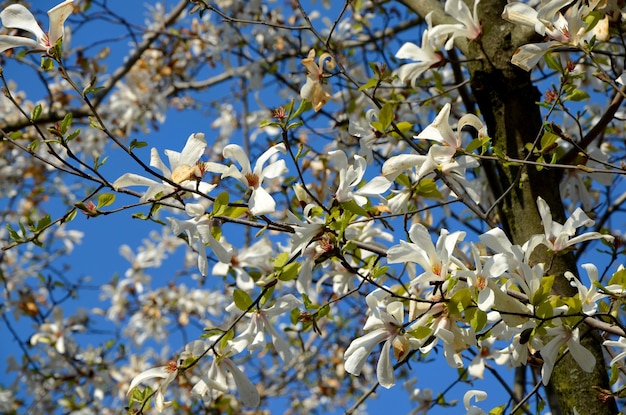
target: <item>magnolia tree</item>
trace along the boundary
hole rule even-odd
[[[365,412],[382,388],[395,388],[394,405],[404,399],[410,413],[616,414],[624,404],[626,376],[626,270],[623,266],[624,187],[626,10],[621,0],[485,1],[435,0],[302,2],[181,0],[140,6],[107,1],[67,0],[45,12],[40,4],[3,3],[1,22],[0,212],[3,222],[0,261],[2,342],[7,373],[0,382],[0,413],[292,413]],[[167,143],[156,137],[167,130]]]

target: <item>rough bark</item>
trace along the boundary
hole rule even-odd
[[[480,116],[485,120],[493,145],[512,158],[522,159],[526,157],[525,144],[534,142],[542,133],[542,120],[540,110],[536,103],[541,98],[538,89],[533,85],[529,73],[510,64],[510,58],[519,46],[531,41],[535,34],[526,28],[517,27],[501,19],[506,0],[482,0],[479,9],[483,33],[479,39],[457,45],[468,60],[472,89],[480,110]],[[508,190],[500,208],[500,221],[514,243],[521,245],[528,240],[530,235],[544,232],[540,216],[536,207],[536,200],[539,195],[550,205],[554,220],[564,223],[565,211],[558,191],[561,174],[558,170],[515,166],[499,163],[496,179],[501,189]],[[557,396],[560,408],[551,408],[553,414],[572,414],[575,407],[580,414],[617,414],[615,401],[603,402],[595,391],[595,387],[608,389],[608,379],[600,342],[587,327],[580,327],[585,336],[582,342],[596,357],[596,366],[592,373],[585,373],[569,354],[565,355],[555,367],[551,380],[551,388]],[[577,275],[577,265],[573,255],[562,255],[555,258],[547,272],[557,277],[554,287],[555,293],[562,295],[573,295],[573,289],[563,276],[567,270]],[[433,0],[403,0],[406,6],[423,16],[431,9],[442,10],[441,3]],[[544,262],[548,259],[546,252],[535,252],[533,261]],[[444,16],[433,20],[435,24],[446,22]]]

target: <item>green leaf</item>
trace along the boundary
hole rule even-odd
[[[49,214],[47,214],[37,222],[36,229],[38,231],[44,229],[50,225],[51,223],[51,218]]]
[[[362,91],[376,87],[379,83],[379,81],[377,77],[371,77],[366,83],[360,87],[359,86],[359,91]]]
[[[243,311],[248,310],[252,306],[253,302],[252,298],[250,297],[248,293],[240,289],[235,289],[233,295],[233,299],[235,304],[237,308]]]
[[[382,128],[381,132],[385,132],[389,127],[393,121],[395,117],[393,106],[389,103],[385,103],[379,112],[378,121],[382,124]]]
[[[114,202],[116,197],[115,194],[109,193],[106,193],[99,195],[98,199],[97,208],[100,208],[111,205]]]
[[[42,111],[42,106],[43,105],[39,104],[38,105],[34,107],[31,113],[31,120],[33,121],[37,120],[40,116]]]
[[[282,252],[276,257],[274,261],[274,265],[275,269],[279,270],[280,269],[286,264],[289,259],[289,253],[287,252]]]
[[[442,195],[441,195],[434,180],[430,178],[426,178],[421,180],[415,188],[415,193],[420,196],[430,198],[436,199],[440,199]]]
[[[98,130],[104,130],[103,126],[102,126],[97,118],[93,116],[90,116],[88,117],[90,126],[91,127]]]
[[[229,196],[228,192],[221,192],[215,199],[213,205],[213,214],[216,216],[224,216],[228,208]]]
[[[410,331],[409,334],[415,338],[418,339],[422,339],[427,337],[430,336],[433,331],[431,328],[424,326],[419,326],[415,329]]]
[[[62,134],[65,134],[68,130],[72,123],[73,119],[72,113],[67,113],[63,119],[60,126],[60,130]]]
[[[487,314],[483,311],[477,308],[475,309],[468,309],[467,311],[473,310],[472,311],[469,321],[472,328],[477,332],[481,331],[485,326],[487,322]]]
[[[557,61],[554,56],[550,53],[548,53],[543,56],[547,65],[550,69],[554,70],[560,73],[563,73],[563,69],[560,63],[560,61]]]
[[[504,414],[504,411],[507,405],[505,404],[504,404],[490,410],[488,414],[489,415],[500,415]]]
[[[472,299],[471,290],[468,288],[464,288],[457,291],[450,299],[448,305],[448,309],[451,314],[457,314],[463,312],[468,306],[472,304]]]
[[[18,232],[12,228],[10,224],[6,224],[9,234],[10,237],[13,241],[18,242],[22,241],[22,237],[18,234]]]
[[[135,149],[142,148],[147,146],[147,143],[142,141],[138,141],[137,139],[132,139],[130,144],[129,147],[130,151],[134,150]]]
[[[79,129],[76,130],[67,136],[66,141],[70,141],[74,139],[80,134],[81,130]]]
[[[288,120],[289,121],[291,121],[298,117],[304,112],[311,109],[312,107],[311,103],[306,100],[302,99],[299,106],[295,112],[291,114]]]
[[[362,216],[369,216],[367,211],[356,203],[354,200],[349,200],[351,201],[341,203],[341,206],[346,210],[354,214]]]
[[[466,152],[470,153],[479,148],[482,147],[482,140],[479,138],[475,138],[477,139],[474,139],[469,143],[465,149]]]
[[[571,91],[571,93],[567,94],[565,98],[572,101],[581,101],[589,99],[589,95],[588,93],[584,91],[579,89],[574,89],[576,90]]]
[[[278,279],[282,281],[288,281],[292,280],[297,279],[301,268],[301,264],[297,262],[293,262],[288,264],[282,268],[282,270],[278,276]]]

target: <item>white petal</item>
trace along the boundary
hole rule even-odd
[[[152,368],[145,371],[141,373],[134,378],[132,380],[127,393],[130,394],[135,387],[139,384],[148,379],[155,378],[167,378],[171,374],[167,366],[162,366],[160,367]]]
[[[363,195],[380,196],[389,189],[392,183],[386,178],[382,176],[377,176],[360,188],[359,188],[357,193]]]
[[[594,355],[579,342],[579,329],[577,328],[572,332],[572,336],[568,342],[569,351],[573,357],[583,370],[589,373],[593,371],[596,361]]]
[[[252,172],[249,159],[242,147],[235,144],[231,144],[224,147],[223,152],[223,156],[230,159],[238,162],[242,169],[242,172],[244,175]]]
[[[288,171],[285,161],[282,159],[272,163],[262,170],[262,175],[261,180],[265,178],[271,178],[269,179],[275,178],[280,176]]]
[[[391,157],[383,163],[381,174],[390,181],[394,181],[397,177],[405,171],[413,167],[421,165],[425,161],[427,157],[423,155],[411,154],[403,154]]]
[[[150,166],[154,167],[161,171],[165,177],[170,178],[171,176],[171,172],[169,168],[165,165],[160,157],[156,148],[152,148],[151,151],[151,155]],[[168,154],[169,150],[166,150],[165,153]]]
[[[270,194],[266,190],[261,187],[253,190],[249,201],[250,213],[255,216],[258,216],[275,212],[276,208],[276,204],[274,200]]]
[[[258,158],[255,164],[254,172],[257,176],[262,177],[260,176],[266,175],[263,168],[264,164],[275,154],[279,152],[284,153],[286,150],[284,144],[281,143],[267,149],[263,154],[261,154]],[[271,175],[267,177],[272,177]]]
[[[385,330],[381,328],[373,331],[363,336],[352,341],[350,345],[343,355],[345,360],[344,367],[345,371],[357,376],[360,375],[362,369],[368,357],[371,353],[374,347],[388,336],[389,333]]]
[[[23,6],[19,4],[12,4],[4,9],[0,14],[0,18],[4,27],[21,29],[32,33],[37,39],[41,45],[43,40],[45,35],[31,12]]]
[[[392,340],[388,339],[383,345],[377,366],[377,378],[380,385],[388,389],[395,385],[395,378],[393,368],[390,357],[390,351]]]
[[[198,161],[204,154],[207,144],[205,137],[203,133],[196,133],[189,136],[185,146],[182,151],[180,155],[180,159],[178,161],[179,165],[187,165],[191,166],[195,165]],[[170,167],[174,168],[173,166]]]
[[[66,0],[48,11],[48,14],[50,23],[48,35],[49,36],[50,46],[54,46],[59,39],[63,37],[64,33],[64,24],[66,20],[73,12],[73,0]]]
[[[117,179],[113,184],[114,189],[118,191],[121,187],[138,186],[150,186],[158,183],[155,181],[133,173],[126,173]]]
[[[41,49],[40,44],[36,41],[32,39],[24,37],[16,36],[0,35],[0,53],[12,48],[17,47],[26,47],[30,49]]]
[[[562,43],[554,41],[549,42],[528,44],[524,45],[517,49],[512,58],[511,63],[527,71],[529,71],[536,66],[545,54],[552,48],[558,47]]]
[[[257,407],[260,403],[260,397],[257,389],[243,372],[228,358],[223,358],[222,364],[226,367],[233,377],[241,401],[245,406],[252,407]]]

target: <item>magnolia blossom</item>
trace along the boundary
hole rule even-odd
[[[477,390],[468,390],[464,395],[463,401],[466,411],[466,415],[483,415],[487,413],[478,407],[471,404],[472,397],[478,402],[483,400],[487,398],[487,393],[483,391]]]
[[[439,66],[443,62],[444,58],[442,54],[438,52],[436,47],[430,40],[429,34],[428,30],[424,30],[422,38],[422,46],[420,47],[411,42],[405,42],[394,56],[399,59],[409,59],[415,61],[415,63],[410,63],[400,66],[396,71],[399,78],[405,82],[409,81],[414,88],[418,78],[428,69]],[[427,17],[430,19],[430,15]]]
[[[231,375],[240,400],[245,406],[252,407],[257,407],[260,403],[260,396],[258,391],[254,385],[250,380],[237,366],[230,358],[230,356],[239,352],[232,348],[230,344],[221,350],[219,355],[214,357],[206,374],[192,387],[192,392],[209,401],[213,401],[218,396],[213,396],[213,392],[226,393],[230,390],[227,373]],[[198,339],[197,343],[205,343]],[[205,349],[209,346],[204,345]]]
[[[372,122],[378,121],[379,112],[378,108],[373,108],[366,111],[365,118],[358,116],[351,116],[349,120],[348,131],[350,135],[358,138],[360,147],[359,154],[365,158],[370,164],[373,160],[373,147],[376,142],[384,137],[377,129],[372,126]]]
[[[170,167],[167,167],[160,157],[156,148],[152,148],[150,166],[154,167],[162,172],[164,178],[170,180],[160,182],[132,173],[127,173],[118,178],[112,185],[118,191],[121,187],[136,186],[149,186],[141,198],[142,202],[155,199],[158,194],[167,195],[174,193],[177,189],[168,182],[172,182],[183,188],[197,190],[202,193],[208,193],[216,186],[202,181],[201,180],[206,170],[206,164],[199,161],[205,151],[207,144],[203,133],[194,133],[189,136],[181,153],[171,150],[165,150],[165,154],[168,156]]]
[[[307,79],[300,91],[300,97],[312,103],[313,109],[317,112],[331,99],[330,88],[325,82],[324,77],[324,67],[330,70],[335,68],[335,61],[329,53],[323,53],[315,64],[315,59],[316,53],[314,49],[310,49],[307,58],[302,59],[302,64],[307,68]]]
[[[34,35],[36,40],[19,36],[4,35],[0,35],[0,52],[16,47],[24,46],[34,51],[42,51],[48,53],[64,35],[64,24],[66,20],[73,12],[73,0],[66,0],[49,10],[48,14],[50,22],[48,34],[43,32],[32,13],[22,5],[18,4],[13,4],[4,9],[0,14],[0,18],[4,27],[20,29],[28,32]]]
[[[391,182],[382,176],[375,177],[363,186],[355,190],[353,190],[363,179],[367,165],[366,161],[362,156],[354,155],[354,160],[352,164],[348,164],[348,160],[346,154],[341,149],[329,152],[331,159],[337,166],[339,170],[339,184],[335,196],[336,200],[341,203],[347,202],[353,200],[360,206],[365,205],[368,201],[368,196],[374,196],[382,199],[381,194],[387,191],[391,185]]]
[[[608,241],[613,241],[615,237],[608,235],[604,235],[598,232],[590,232],[575,236],[577,229],[582,226],[593,226],[595,222],[588,217],[581,208],[577,208],[566,221],[563,225],[552,220],[551,211],[547,203],[541,197],[537,197],[537,207],[541,216],[544,229],[544,235],[535,235],[531,237],[526,248],[531,253],[537,245],[543,244],[551,251],[556,253],[564,251],[569,249],[580,242],[596,239],[604,239]]]
[[[570,284],[576,287],[578,291],[578,296],[582,303],[582,312],[588,315],[593,315],[596,311],[598,306],[597,302],[608,295],[598,292],[595,285],[598,283],[598,269],[594,264],[586,263],[581,266],[586,270],[590,280],[590,286],[588,287],[582,284],[582,283],[574,274],[568,271],[564,276],[570,280]]]
[[[404,321],[404,305],[398,300],[385,305],[385,300],[389,294],[381,289],[377,289],[366,297],[366,302],[370,310],[370,314],[363,329],[369,332],[361,337],[353,340],[344,354],[345,361],[344,365],[346,372],[358,376],[366,362],[367,358],[377,344],[384,342],[377,366],[377,379],[381,386],[389,388],[395,385],[395,378],[389,352],[393,349],[394,356],[400,361],[405,358],[410,350],[418,346],[412,336],[405,334]]]
[[[474,357],[468,367],[468,375],[481,379],[484,379],[485,360],[489,359],[494,361],[501,366],[507,363],[510,357],[508,353],[492,348],[497,338],[493,336],[478,341],[478,352]]]
[[[241,146],[234,144],[227,145],[223,150],[223,156],[230,159],[234,159],[239,165],[240,169],[231,164],[229,167],[218,165],[212,165],[208,167],[209,170],[222,173],[222,178],[228,177],[232,177],[238,180],[245,186],[251,190],[249,201],[250,214],[257,216],[275,212],[276,208],[276,203],[271,195],[262,186],[264,179],[273,179],[277,178],[288,171],[284,160],[281,159],[271,162],[266,166],[265,165],[276,153],[286,151],[284,144],[281,143],[271,147],[259,156],[255,164],[254,169],[252,169],[250,161],[244,150]]]
[[[464,239],[465,232],[459,231],[451,233],[442,228],[436,247],[433,243],[429,233],[424,225],[418,223],[411,226],[409,233],[409,237],[412,243],[401,241],[399,245],[392,246],[388,251],[387,262],[392,263],[412,262],[420,265],[424,271],[421,275],[417,276],[410,284],[435,281],[440,282],[445,281],[449,273],[453,271],[461,262],[453,256],[457,243]]]
[[[460,37],[466,38],[472,40],[478,38],[482,31],[476,8],[481,0],[475,0],[472,12],[463,0],[446,0],[444,8],[445,12],[456,19],[460,23],[452,24],[440,24],[429,29],[429,37],[436,40],[440,38],[448,39],[445,44],[445,49],[448,50],[452,49],[455,38]]]
[[[613,347],[622,349],[618,354],[615,355],[609,364],[612,366],[619,363],[623,368],[626,361],[626,337],[621,337],[617,340],[607,340],[602,343],[606,347],[610,346]]]
[[[467,185],[465,177],[465,168],[478,166],[474,161],[460,157],[455,158],[456,153],[463,148],[462,143],[462,131],[465,126],[472,126],[478,133],[479,137],[486,135],[486,128],[479,118],[472,114],[467,114],[460,118],[457,124],[457,132],[453,131],[449,121],[451,105],[446,103],[432,123],[414,138],[433,141],[434,143],[429,149],[427,155],[413,154],[402,154],[391,157],[383,164],[382,175],[390,181],[394,180],[405,171],[413,167],[417,167],[417,178],[421,178],[438,168],[445,174],[451,177],[456,177],[461,184]],[[478,198],[478,194],[475,191],[473,197]]]
[[[315,237],[320,236],[323,232],[325,228],[325,222],[323,217],[312,216],[311,212],[316,207],[312,203],[305,206],[303,213],[303,219],[301,219],[290,211],[287,211],[287,216],[293,224],[292,227],[294,229],[295,235],[291,237],[291,241],[292,245],[291,250],[292,253],[303,252]]]
[[[287,294],[277,299],[271,307],[257,309],[245,315],[251,319],[248,327],[239,335],[231,341],[232,350],[241,351],[246,349],[250,351],[261,349],[266,345],[265,334],[269,335],[273,345],[279,355],[285,364],[290,364],[295,357],[289,345],[276,330],[270,320],[288,312],[296,308],[302,304],[293,294]],[[233,311],[236,307],[234,302],[225,309],[228,311]]]
[[[39,331],[30,337],[30,344],[33,345],[40,343],[47,343],[53,345],[58,353],[64,354],[67,350],[65,337],[66,333],[79,331],[83,331],[86,327],[84,325],[79,323],[73,324],[64,322],[63,313],[63,309],[57,306],[54,309],[52,314],[54,321],[53,323],[44,323],[39,326]]]
[[[571,330],[567,327],[561,326],[556,327],[547,328],[548,336],[554,336],[546,345],[541,348],[541,356],[544,361],[541,372],[543,385],[547,385],[551,376],[555,364],[559,355],[559,351],[563,345],[567,345],[569,352],[582,369],[587,372],[592,372],[595,365],[596,359],[592,353],[580,344],[580,334],[578,328]]]
[[[213,275],[226,277],[231,269],[236,273],[236,283],[238,288],[246,291],[254,289],[255,281],[246,269],[255,269],[269,273],[273,270],[273,266],[270,261],[273,252],[272,245],[268,238],[261,238],[253,244],[239,251],[225,240],[223,237],[218,241],[211,235],[210,226],[201,230],[204,239],[209,243],[212,250],[219,260],[215,265],[212,270]]]
[[[170,383],[172,383],[176,378],[179,372],[179,364],[182,364],[184,360],[179,360],[179,362],[174,361],[170,361],[167,365],[153,368],[147,370],[134,377],[131,382],[128,391],[129,395],[137,385],[149,379],[156,378],[164,379],[159,385],[155,393],[155,407],[158,412],[162,412],[165,407],[170,405],[172,403],[165,400],[165,394]]]
[[[598,40],[608,40],[608,18],[602,19],[590,32],[585,19],[598,3],[596,2],[589,6],[580,1],[565,0],[543,1],[541,6],[536,10],[525,3],[517,2],[512,2],[506,5],[502,15],[504,19],[516,24],[533,27],[537,33],[548,36],[551,40],[547,42],[523,45],[517,50],[511,60],[512,63],[528,71],[534,67],[540,61],[544,54],[557,47],[564,45],[578,47],[595,35]],[[564,7],[571,4],[564,15],[559,11]]]
[[[466,277],[469,285],[475,289],[477,293],[477,304],[479,309],[483,311],[489,311],[495,302],[495,290],[500,289],[495,286],[495,280],[501,277],[508,268],[508,264],[503,254],[498,254],[488,257],[483,265],[478,249],[475,244],[471,244],[472,253],[474,260],[475,270],[461,271],[457,272],[457,277]]]

